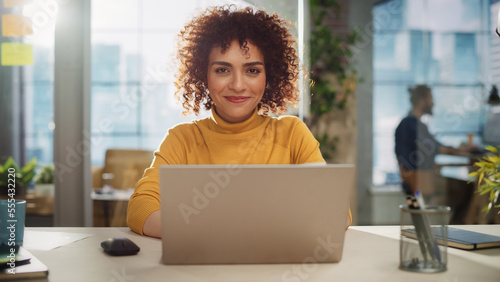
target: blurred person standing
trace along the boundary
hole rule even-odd
[[[458,148],[443,145],[430,133],[427,126],[421,121],[421,117],[426,114],[432,115],[432,110],[434,105],[432,91],[429,86],[422,84],[409,89],[410,99],[412,108],[406,117],[402,119],[395,132],[395,151],[402,179],[402,187],[405,193],[412,196],[416,190],[420,190],[424,196],[430,200],[440,192],[435,190],[434,179],[434,169],[435,163],[434,159],[437,154],[462,155],[466,155],[472,151],[477,150],[477,147],[471,144],[463,145]]]

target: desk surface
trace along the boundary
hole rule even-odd
[[[26,232],[38,231],[57,232],[90,233],[94,235],[49,251],[27,249],[49,268],[49,281],[406,281],[438,281],[442,282],[489,281],[500,281],[500,248],[474,251],[466,251],[448,248],[448,271],[433,274],[407,272],[398,269],[399,263],[399,226],[352,226],[346,233],[343,258],[339,264],[285,264],[263,265],[213,265],[169,266],[161,264],[161,240],[138,235],[126,228],[27,228]],[[112,257],[104,253],[100,246],[101,241],[114,236],[124,236],[134,241],[142,249],[136,256]],[[496,235],[500,235],[500,225],[465,225],[456,227]]]

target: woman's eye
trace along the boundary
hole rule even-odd
[[[228,69],[226,68],[218,68],[214,71],[217,73],[224,73],[228,72]]]
[[[252,68],[247,71],[252,74],[258,74],[262,72],[260,70],[255,68]]]

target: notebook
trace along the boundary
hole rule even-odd
[[[8,281],[20,279],[31,279],[36,278],[43,279],[47,278],[48,272],[48,268],[34,256],[28,251],[21,246],[18,253],[16,257],[16,262],[14,266],[9,265],[10,260],[7,261],[2,259],[0,262],[0,280],[8,280]]]
[[[354,184],[355,170],[354,165],[319,165],[315,166],[299,165],[177,165],[159,167],[160,187],[162,238],[162,261],[166,264],[229,264],[331,262],[337,262],[341,260],[348,213],[349,196]]]
[[[492,235],[460,229],[451,227],[448,227],[448,238],[444,238],[440,236],[435,236],[439,244],[443,245],[447,243],[449,247],[451,247],[468,250],[472,250],[488,248],[500,247],[500,237]],[[415,230],[413,229],[402,230],[402,235],[412,238],[416,239]],[[432,232],[435,234],[437,232]]]

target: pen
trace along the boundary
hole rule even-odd
[[[436,240],[433,235],[430,224],[429,223],[426,215],[422,214],[421,216],[423,233],[426,238],[425,239],[427,246],[427,250],[431,255],[432,258],[438,260],[438,262],[441,262],[441,259],[438,245]],[[415,193],[415,197],[418,204],[419,205],[421,210],[425,210],[427,208],[426,207],[421,191],[417,190]]]
[[[420,209],[425,210],[426,208],[424,200],[422,195],[420,191],[421,190],[417,190],[415,193],[415,197],[420,207]]]
[[[419,244],[421,252],[425,262],[429,261],[428,260],[427,257],[427,253],[425,243],[425,237],[423,233],[422,232],[422,222],[421,217],[417,214],[411,214],[412,220],[415,227],[415,231],[417,236],[417,240]],[[412,196],[407,196],[407,200],[408,208],[411,209],[419,209],[418,204]]]

